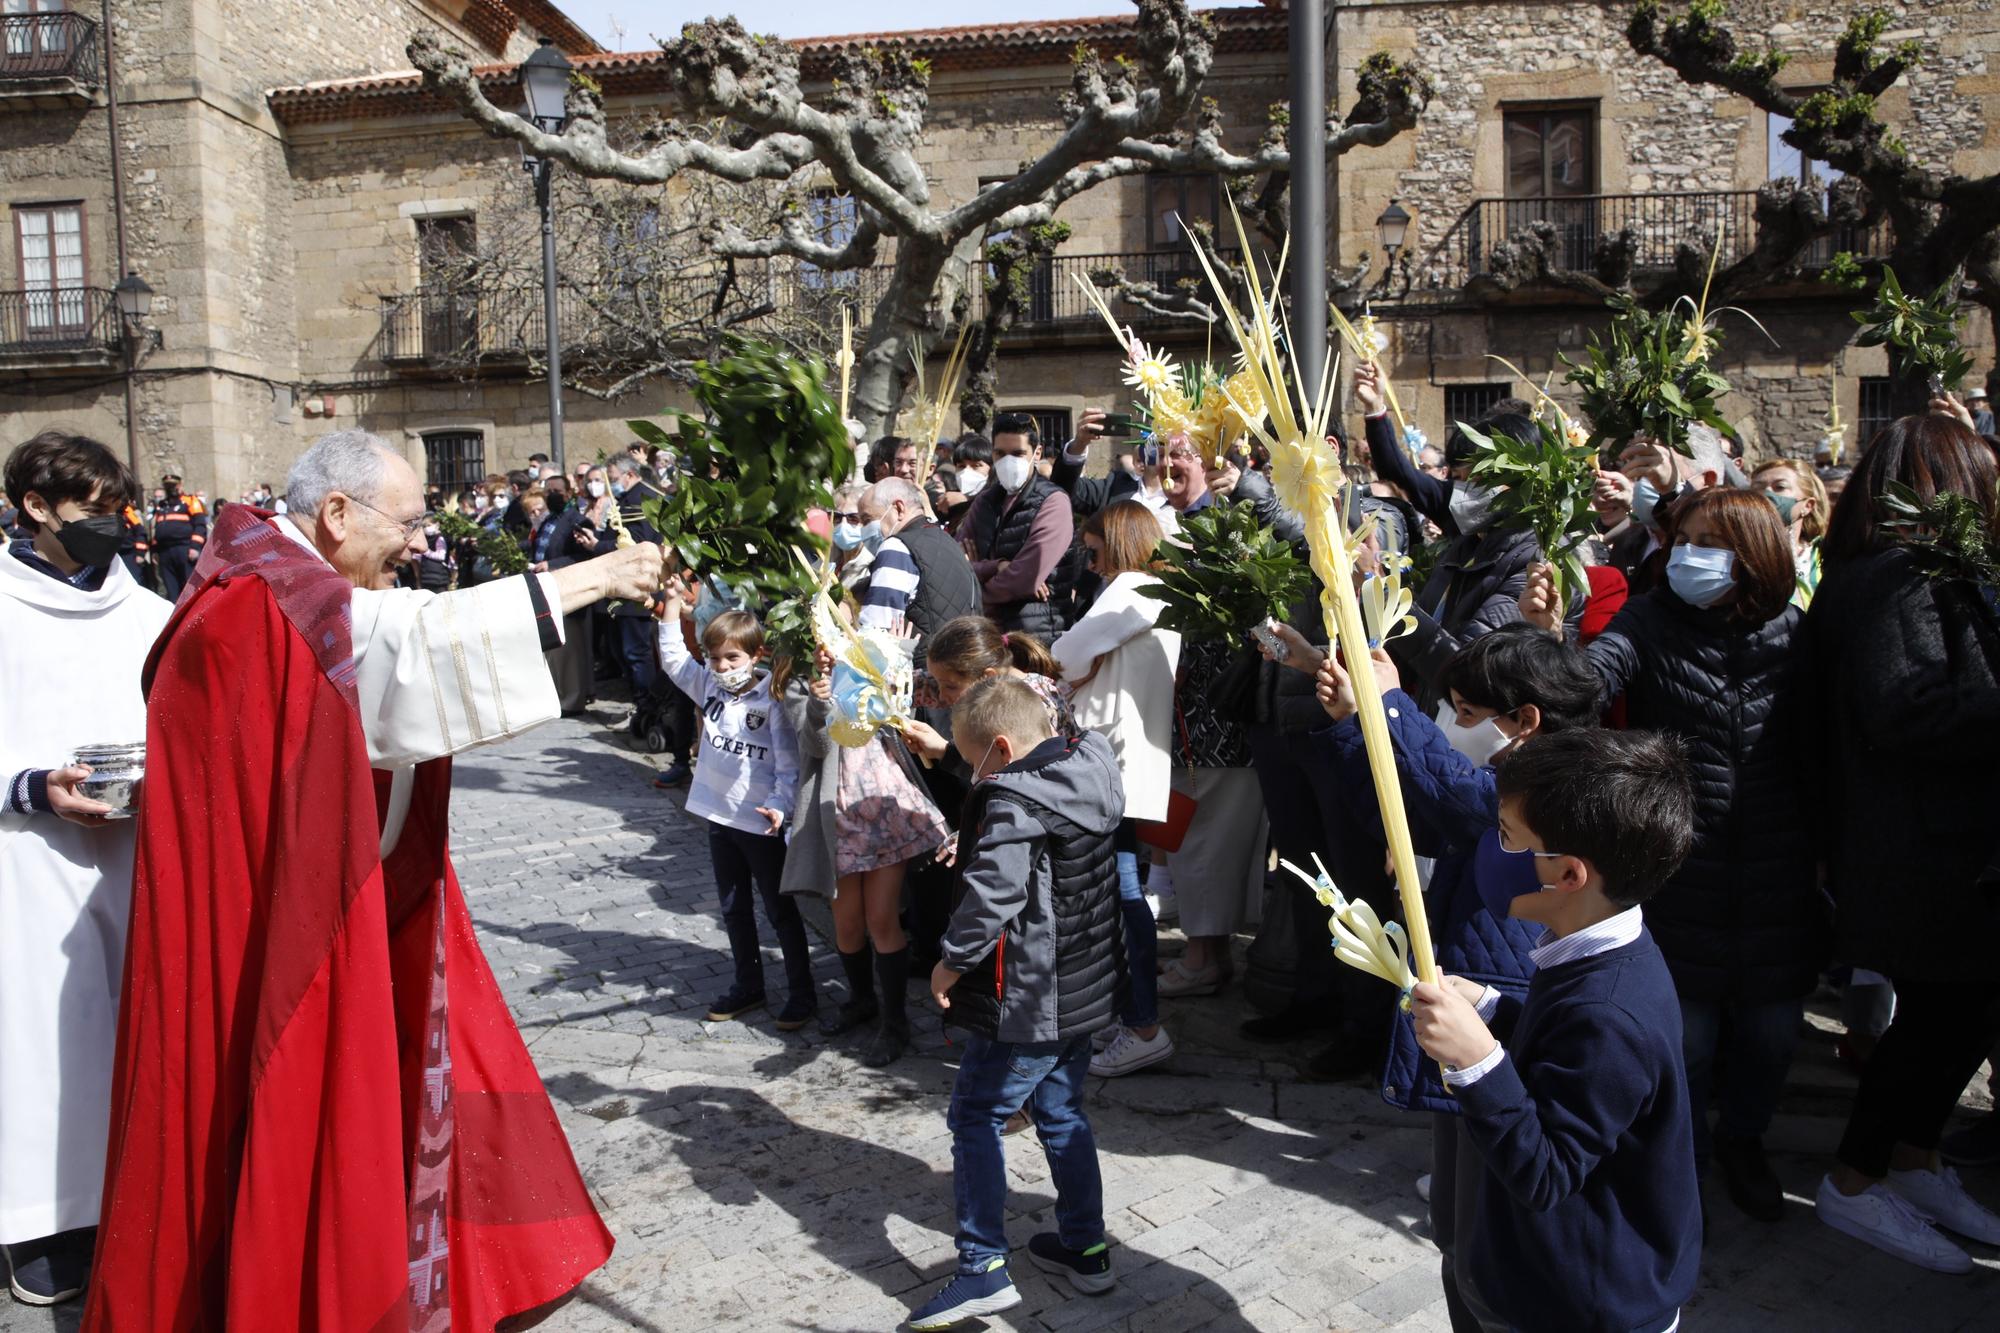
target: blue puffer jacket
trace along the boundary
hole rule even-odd
[[[1473,766],[1404,692],[1396,690],[1383,695],[1416,852],[1436,859],[1425,902],[1437,961],[1442,970],[1522,998],[1535,968],[1529,955],[1540,932],[1524,922],[1495,919],[1481,904],[1472,872],[1479,839],[1497,829],[1498,810],[1494,769]],[[1417,1045],[1411,1016],[1396,1008],[1382,1082],[1383,1099],[1399,1108],[1457,1113],[1457,1101],[1444,1089],[1437,1066]],[[1315,733],[1341,771],[1339,789],[1353,801],[1357,820],[1380,835],[1380,816],[1358,720],[1352,718]]]

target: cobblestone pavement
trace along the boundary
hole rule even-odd
[[[858,1066],[849,1039],[776,1033],[768,1013],[737,1024],[702,1021],[730,973],[700,825],[649,784],[656,765],[609,732],[610,708],[463,758],[456,768],[455,859],[492,962],[618,1244],[612,1259],[546,1327],[560,1331],[892,1330],[953,1266],[950,1139],[944,1119],[956,1056],[923,1000],[917,1051],[884,1072]],[[1413,1181],[1427,1166],[1425,1122],[1390,1111],[1367,1086],[1317,1086],[1297,1076],[1312,1047],[1247,1048],[1233,1033],[1248,1008],[1234,995],[1165,1001],[1165,1021],[1181,1048],[1172,1063],[1091,1089],[1118,1287],[1105,1297],[1081,1297],[1022,1261],[1013,1266],[1024,1304],[985,1325],[1008,1330],[1445,1330],[1448,1326]],[[1849,1088],[1823,1023],[1808,1041],[1772,1141],[1777,1169],[1794,1195],[1787,1219],[1772,1228],[1744,1219],[1715,1188],[1702,1284],[1684,1329],[1945,1330],[1995,1327],[2000,1265],[1988,1251],[1972,1277],[1936,1277],[1895,1262],[1816,1224],[1808,1200],[1839,1132]],[[1012,1241],[1052,1226],[1053,1186],[1032,1133],[1007,1140]],[[74,1305],[56,1313],[0,1309],[0,1330],[74,1328]],[[838,964],[823,929],[814,936],[822,997],[837,993]],[[1974,1191],[2000,1201],[2000,1172],[1971,1172]],[[766,959],[774,995],[783,982],[773,946]]]

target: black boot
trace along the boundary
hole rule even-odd
[[[890,953],[878,952],[875,956],[875,967],[881,994],[879,1025],[861,1057],[861,1063],[870,1068],[885,1067],[900,1057],[907,1046],[909,1032],[906,1011],[907,984],[910,970],[910,953],[907,946]]]
[[[844,1033],[874,1020],[879,1013],[870,950],[866,944],[854,953],[840,952],[839,956],[848,985],[848,997],[832,1016],[822,1022],[822,1031],[829,1036]]]
[[[1713,1137],[1713,1160],[1721,1172],[1727,1192],[1738,1208],[1754,1219],[1766,1222],[1779,1222],[1784,1216],[1784,1189],[1770,1166],[1760,1140],[1755,1138],[1738,1138],[1718,1132]]]

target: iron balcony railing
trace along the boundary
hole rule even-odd
[[[1492,251],[1534,223],[1546,223],[1555,230],[1553,267],[1591,273],[1600,239],[1630,229],[1634,241],[1633,268],[1638,272],[1670,270],[1682,242],[1720,243],[1719,264],[1725,267],[1749,254],[1757,244],[1756,191],[1732,191],[1476,200],[1457,220],[1453,227],[1417,268],[1415,283],[1420,290],[1451,291],[1492,270]],[[1817,242],[1806,257],[1807,268],[1824,268],[1842,250],[1875,257],[1886,251],[1887,226],[1869,229],[1851,228]]]
[[[119,348],[120,326],[115,294],[110,289],[69,286],[43,289],[0,291],[0,355],[17,357],[22,354],[83,352]]]
[[[381,297],[380,355],[388,364],[463,365],[540,356],[545,349],[544,306],[539,285],[477,287],[447,291],[427,289]],[[1184,251],[1056,255],[1029,274],[1027,303],[1014,330],[1017,336],[1057,333],[1069,328],[1102,328],[1100,319],[1075,280],[1109,268],[1170,295],[1189,283],[1205,288],[1194,255]],[[888,289],[894,270],[888,264],[835,272],[806,265],[739,261],[727,309],[735,313],[770,307],[792,316],[834,322],[840,305],[851,306],[864,323]],[[567,289],[559,293],[558,314],[565,349],[612,350],[617,336],[599,316],[601,306],[624,299],[607,288],[585,293]],[[644,285],[647,308],[662,325],[699,325],[715,294],[715,277],[693,276]],[[1163,318],[1108,292],[1107,300],[1117,317],[1141,326]],[[969,308],[972,319],[983,317],[986,299],[982,282],[975,287]],[[746,327],[754,332],[760,321],[752,318]]]
[[[98,23],[82,15],[66,12],[0,15],[0,87],[14,80],[39,80],[67,77],[89,86],[99,83],[101,75]]]

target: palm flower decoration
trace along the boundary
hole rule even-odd
[[[1407,941],[1416,976],[1432,983],[1437,977],[1414,850],[1386,714],[1372,664],[1345,520],[1344,479],[1325,439],[1334,399],[1332,352],[1322,367],[1300,367],[1283,351],[1274,299],[1267,298],[1255,266],[1245,266],[1252,304],[1246,315],[1222,294],[1228,292],[1200,235],[1191,234],[1195,252],[1242,358],[1243,391],[1227,390],[1270,453],[1274,470],[1292,468],[1308,502],[1297,510],[1305,517],[1312,567],[1324,590],[1321,605],[1331,642],[1337,645],[1354,686],[1357,709],[1408,931]],[[1232,202],[1232,216],[1242,251],[1252,250]],[[1342,952],[1343,961],[1364,967],[1361,956]],[[1293,384],[1313,392],[1294,394]]]
[[[1388,345],[1388,337],[1378,329],[1375,317],[1365,307],[1360,328],[1349,322],[1338,308],[1330,306],[1329,313],[1346,346],[1360,363],[1377,362],[1380,373],[1379,384],[1396,422],[1399,435],[1407,442],[1412,430],[1389,378],[1379,365],[1378,358]]]
[[[1552,568],[1557,607],[1565,606],[1566,589],[1581,588],[1586,580],[1579,549],[1593,529],[1592,493],[1597,474],[1597,455],[1590,436],[1540,389],[1533,419],[1534,431],[1524,440],[1496,431],[1490,437],[1461,422],[1458,427],[1477,447],[1471,478],[1503,489],[1494,503],[1497,514],[1510,526],[1531,531]],[[1517,368],[1502,360],[1509,370],[1525,379]]]
[[[1184,435],[1208,467],[1215,467],[1228,447],[1252,429],[1239,403],[1250,399],[1249,386],[1225,374],[1209,360],[1178,365],[1162,348],[1148,347],[1129,326],[1120,326],[1097,288],[1078,274],[1077,283],[1110,330],[1125,356],[1123,381],[1137,392],[1136,413],[1152,438],[1162,441]]]
[[[1844,449],[1846,426],[1841,422],[1839,404],[1838,375],[1837,369],[1830,377],[1829,402],[1829,411],[1821,442],[1829,452],[1831,465],[1838,466]]]
[[[1417,979],[1410,965],[1410,940],[1400,925],[1394,922],[1383,923],[1367,901],[1347,898],[1336,886],[1316,853],[1313,858],[1316,876],[1288,860],[1280,860],[1280,865],[1306,883],[1319,903],[1330,910],[1329,927],[1337,959],[1377,977],[1397,987],[1407,1008],[1409,993]]]
[[[1177,367],[1162,347],[1149,349],[1128,327],[1127,332],[1128,363],[1123,382],[1151,397],[1159,395],[1178,379]]]
[[[1408,556],[1384,557],[1384,568],[1379,572],[1365,575],[1360,594],[1362,616],[1371,652],[1390,640],[1412,632],[1416,627],[1416,619],[1413,613],[1414,593],[1404,585],[1404,576],[1413,564]]]
[[[849,630],[834,608],[830,562],[824,562],[816,573],[817,587],[811,596],[810,618],[813,638],[832,658],[830,736],[844,748],[861,748],[871,743],[883,727],[898,728],[908,723],[913,716],[914,657],[915,641],[873,629]],[[813,567],[796,547],[793,554],[806,569]]]
[[[925,354],[920,345],[912,350],[916,387],[910,413],[909,436],[918,446],[918,455],[916,485],[922,490],[930,478],[936,462],[934,443],[943,438],[945,418],[958,397],[965,365],[971,320],[961,321],[958,336],[940,379],[935,397],[930,393],[925,380]]]

